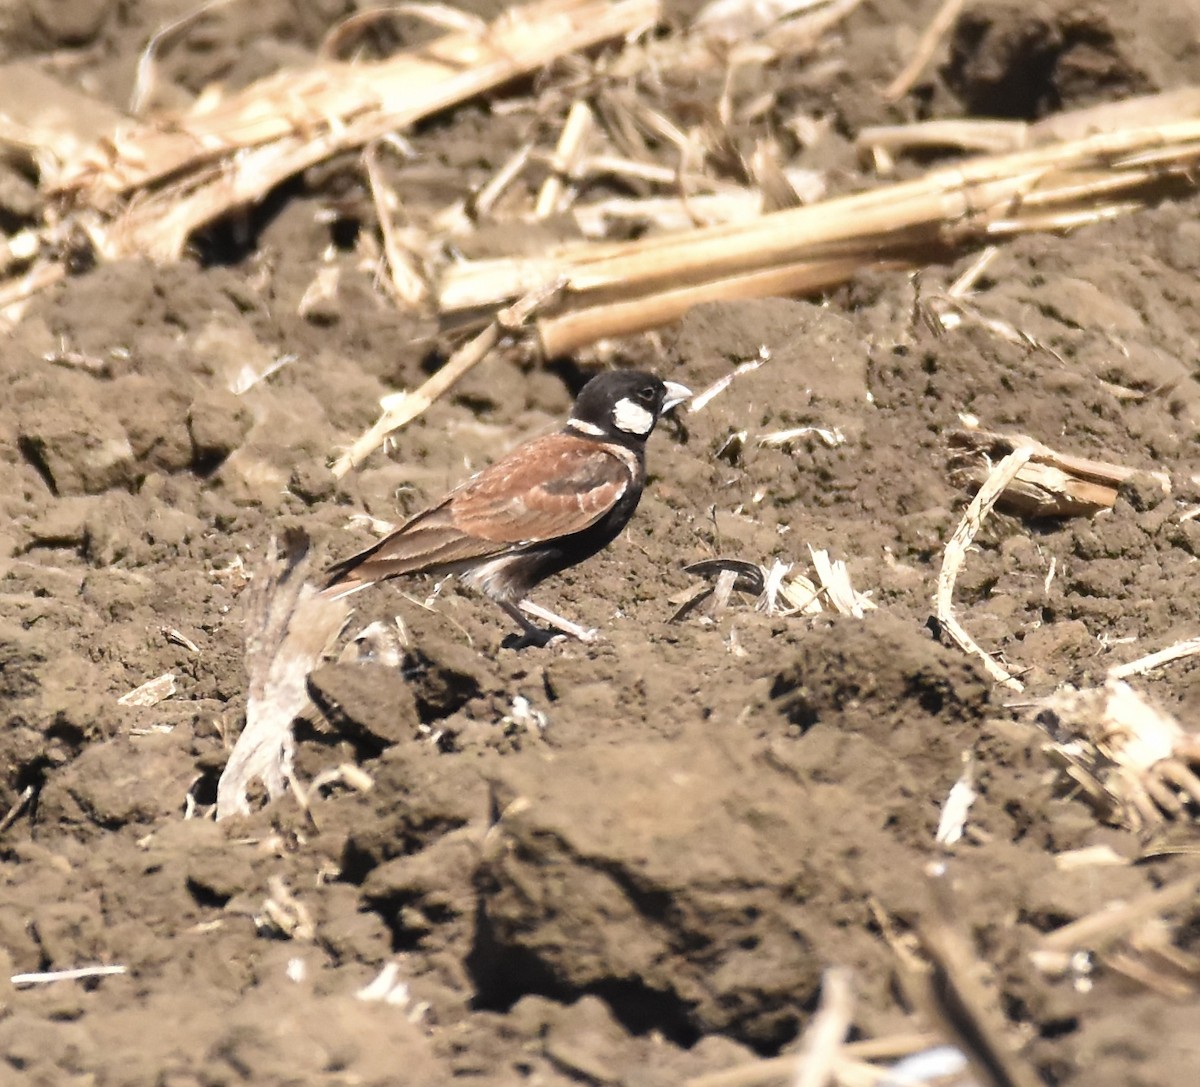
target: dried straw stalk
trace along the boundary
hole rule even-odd
[[[480,316],[551,279],[564,278],[568,286],[556,308],[537,324],[543,349],[550,355],[572,350],[601,338],[646,330],[674,320],[694,304],[710,299],[810,292],[832,286],[866,267],[914,265],[950,256],[965,246],[1023,232],[1066,229],[1141,207],[1177,187],[1195,187],[1193,172],[1200,161],[1200,120],[1190,119],[1093,135],[1008,154],[980,156],[934,170],[918,180],[882,186],[872,191],[766,215],[748,223],[727,224],[655,236],[630,243],[572,245],[545,257],[501,259],[460,264],[444,272],[438,295],[439,311],[450,321]]]
[[[1030,460],[1034,452],[1034,447],[1022,444],[997,464],[970,504],[945,550],[934,602],[936,618],[942,630],[963,651],[978,657],[993,681],[1015,692],[1023,692],[1024,686],[996,660],[980,647],[961,625],[954,613],[953,594],[957,577],[972,542],[999,498]]]
[[[100,256],[111,259],[143,254],[162,261],[178,258],[192,232],[222,215],[255,202],[285,179],[339,152],[359,148],[391,132],[541,68],[561,56],[623,37],[658,20],[658,0],[546,0],[504,12],[482,31],[462,30],[379,63],[324,62],[308,72],[284,71],[264,79],[207,110],[132,124],[110,133],[64,167],[57,188],[76,208],[96,210],[103,217],[90,228]]]
[[[955,452],[952,463],[953,476],[980,485],[986,481],[991,463],[1021,447],[1030,448],[1029,462],[1023,466],[1001,495],[999,501],[1000,508],[1025,515],[1062,517],[1096,513],[1114,506],[1122,483],[1137,474],[1137,469],[1108,462],[1060,453],[1025,435],[971,429],[954,431],[948,441]],[[1164,492],[1169,493],[1170,482],[1165,476],[1159,476]]]

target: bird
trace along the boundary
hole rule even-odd
[[[661,416],[692,397],[688,387],[641,371],[617,370],[598,374],[584,385],[564,426],[556,432],[526,440],[367,549],[329,567],[322,593],[338,599],[386,579],[413,574],[451,574],[497,603],[522,630],[515,646],[544,646],[566,634],[586,643],[595,641],[598,634],[532,602],[528,595],[542,581],[597,554],[618,536],[635,512],[645,484],[645,446]]]

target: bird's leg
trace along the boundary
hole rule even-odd
[[[518,602],[517,607],[526,615],[549,625],[557,630],[586,644],[593,644],[599,639],[596,629],[586,628],[567,619],[526,599]]]
[[[584,643],[594,643],[597,639],[597,632],[574,623],[528,600],[521,600],[516,605],[502,601],[501,606],[510,617],[521,626],[524,636],[521,641],[522,645],[544,646],[563,635],[573,637]],[[553,628],[549,631],[537,626],[531,619],[537,619]]]
[[[556,638],[563,638],[562,634],[540,628],[526,617],[516,605],[503,601],[496,601],[511,619],[522,628],[521,636],[509,635],[502,644],[507,648],[545,647]]]

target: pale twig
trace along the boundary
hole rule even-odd
[[[476,220],[489,216],[503,194],[529,163],[533,149],[532,144],[526,143],[509,157],[489,180],[473,196],[456,201],[435,215],[431,223],[435,231],[453,234],[468,230]]]
[[[1005,1033],[1005,1022],[992,992],[984,986],[980,957],[961,924],[951,890],[948,868],[937,861],[927,867],[932,904],[919,927],[920,942],[928,962],[926,968],[908,976],[913,998],[928,1019],[937,1025],[945,1040],[955,1044],[967,1059],[979,1087],[1038,1087],[1040,1080],[1030,1066],[1011,1051]]]
[[[704,409],[710,401],[725,391],[737,377],[756,370],[771,359],[771,350],[765,345],[761,345],[754,358],[739,364],[735,369],[719,378],[711,385],[694,396],[689,403],[687,409],[689,414],[694,414]]]
[[[232,2],[232,0],[208,0],[206,2],[159,28],[148,41],[138,60],[130,103],[130,112],[136,116],[142,113],[154,86],[155,70],[159,50],[171,39],[209,13]]]
[[[851,971],[844,967],[830,967],[823,975],[820,1005],[805,1031],[801,1041],[793,1087],[825,1087],[833,1079],[839,1054],[853,1021],[854,997]]]
[[[795,1069],[796,1057],[793,1053],[756,1061],[715,1072],[706,1073],[685,1081],[682,1087],[753,1087],[781,1081]],[[920,1052],[939,1042],[938,1035],[925,1032],[883,1037],[846,1043],[842,1045],[839,1061],[852,1061],[856,1064],[868,1061],[894,1060]]]
[[[0,835],[8,830],[28,807],[35,793],[35,786],[31,784],[26,786],[10,809],[0,820]]]
[[[1023,685],[975,642],[956,619],[953,607],[953,593],[956,579],[969,547],[1003,491],[1028,462],[1035,451],[1033,446],[1021,445],[997,464],[970,504],[945,550],[935,598],[936,617],[941,627],[960,649],[979,658],[993,680],[1011,690],[1024,691]]]
[[[1080,948],[1099,951],[1116,941],[1141,924],[1192,901],[1200,888],[1200,874],[1191,874],[1167,886],[1129,901],[1112,903],[1097,911],[1059,928],[1043,937],[1038,949],[1045,951],[1069,951]]]
[[[443,30],[456,31],[482,38],[488,30],[486,21],[465,11],[441,4],[427,3],[403,3],[384,8],[372,8],[349,15],[328,32],[318,47],[318,56],[334,58],[341,55],[347,43],[375,24],[405,16],[418,19]]]
[[[338,457],[332,467],[335,477],[342,478],[382,444],[389,434],[406,425],[425,411],[486,357],[506,333],[515,332],[526,324],[538,307],[560,290],[562,286],[558,282],[535,292],[503,311],[482,331],[451,355],[445,364],[414,392],[398,392],[381,400],[382,414],[373,426],[356,440],[349,449]]]
[[[428,296],[428,286],[410,250],[401,244],[393,212],[398,201],[394,192],[382,178],[378,165],[377,143],[372,143],[363,150],[363,161],[380,230],[389,273],[389,281],[398,300],[410,308],[417,308],[425,302]]]
[[[573,189],[569,190],[565,179],[571,175],[575,165],[584,152],[588,138],[595,125],[595,116],[584,100],[578,100],[573,103],[565,121],[553,158],[550,175],[545,179],[536,201],[534,215],[538,219],[543,219],[562,210],[573,194]]]
[[[65,980],[84,980],[92,978],[127,974],[128,970],[124,965],[97,965],[52,971],[15,974],[10,977],[10,983],[17,988],[52,983]]]
[[[1123,679],[1131,676],[1140,675],[1166,664],[1195,655],[1200,654],[1200,637],[1194,637],[1132,661],[1109,669],[1108,674],[1110,678]]]
[[[965,296],[971,292],[979,279],[997,256],[999,249],[995,246],[988,246],[981,251],[947,289],[946,294],[951,298],[957,299]]]
[[[895,102],[907,94],[930,62],[944,37],[948,33],[964,7],[966,0],[944,0],[942,5],[922,35],[910,60],[883,92],[884,101]]]

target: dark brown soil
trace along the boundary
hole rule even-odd
[[[541,601],[603,631],[602,644],[512,652],[497,610],[448,588],[426,613],[421,583],[364,593],[354,627],[399,613],[412,635],[404,666],[327,664],[312,679],[330,713],[298,725],[300,779],[356,762],[375,782],[365,794],[336,782],[314,798],[310,822],[290,800],[219,826],[203,815],[245,707],[238,563],[251,567],[286,527],[303,526],[326,558],[343,557],[370,538],[352,514],[396,520],[511,444],[562,417],[592,360],[545,366],[497,356],[340,485],[326,462],[375,418],[379,396],[420,381],[440,351],[428,325],[396,311],[350,248],[333,249],[342,283],[336,306],[296,316],[332,238],[320,208],[363,196],[350,164],[292,187],[252,220],[249,244],[227,229],[199,242],[199,259],[164,268],[133,262],[83,272],[36,303],[0,351],[0,817],[30,785],[36,802],[0,836],[0,1083],[60,1085],[507,1083],[664,1085],[789,1049],[814,1007],[825,966],[854,968],[860,1036],[915,1029],[878,917],[906,931],[928,912],[924,865],[948,856],[957,910],[1016,1043],[1047,1084],[1128,1087],[1196,1082],[1200,1004],[1172,1001],[1102,968],[1088,987],[1042,977],[1027,956],[1044,932],[1195,868],[1186,851],[1125,868],[1059,869],[1055,854],[1100,842],[1135,857],[1140,843],[1055,791],[1043,740],[970,661],[930,633],[930,602],[942,552],[965,503],[947,470],[945,438],[963,412],[1073,453],[1171,473],[1172,495],[1136,477],[1109,516],[1041,524],[994,516],[965,565],[957,599],[964,624],[1021,672],[1032,697],[1198,632],[1200,521],[1179,516],[1199,504],[1200,202],[1173,204],[1065,237],[1033,237],[1003,248],[973,301],[1029,336],[1018,345],[973,322],[937,338],[917,319],[907,277],[871,276],[821,303],[779,300],[702,307],[659,338],[619,345],[611,363],[648,365],[699,390],[766,346],[772,360],[653,439],[650,488],[630,529],[607,553],[545,588]],[[878,95],[939,4],[864,4],[818,65],[778,65],[779,108],[831,117],[828,135],[804,156],[839,188],[863,184],[848,143],[862,124],[976,112],[1024,118],[1199,79],[1200,5],[981,1],[961,19],[944,61],[896,108]],[[146,38],[192,0],[16,0],[0,18],[0,53],[42,58],[47,70],[121,106]],[[217,7],[163,57],[160,96],[180,101],[216,79],[235,85],[307,56],[353,0],[260,0]],[[718,619],[670,620],[690,562],[717,555],[808,564],[808,546],[830,549],[879,608],[865,618],[769,618],[740,598]],[[471,106],[414,134],[419,161],[395,172],[406,205],[436,207],[487,178],[538,121]],[[968,839],[948,852],[933,844],[940,807],[971,749],[980,772]],[[1200,665],[1178,663],[1141,684],[1189,722],[1200,713]],[[126,976],[15,990],[10,973],[122,963]],[[802,425],[842,428],[846,443],[759,447],[757,434]],[[10,226],[30,213],[27,181],[0,164],[0,213]],[[117,705],[122,693],[170,670],[179,691],[153,709]],[[287,938],[263,906],[283,885],[310,919]],[[232,373],[288,354],[292,362],[239,398],[228,390]],[[389,1004],[354,997],[391,962],[409,995]],[[934,292],[962,269],[932,269],[920,289]],[[692,96],[719,94],[719,72]]]

